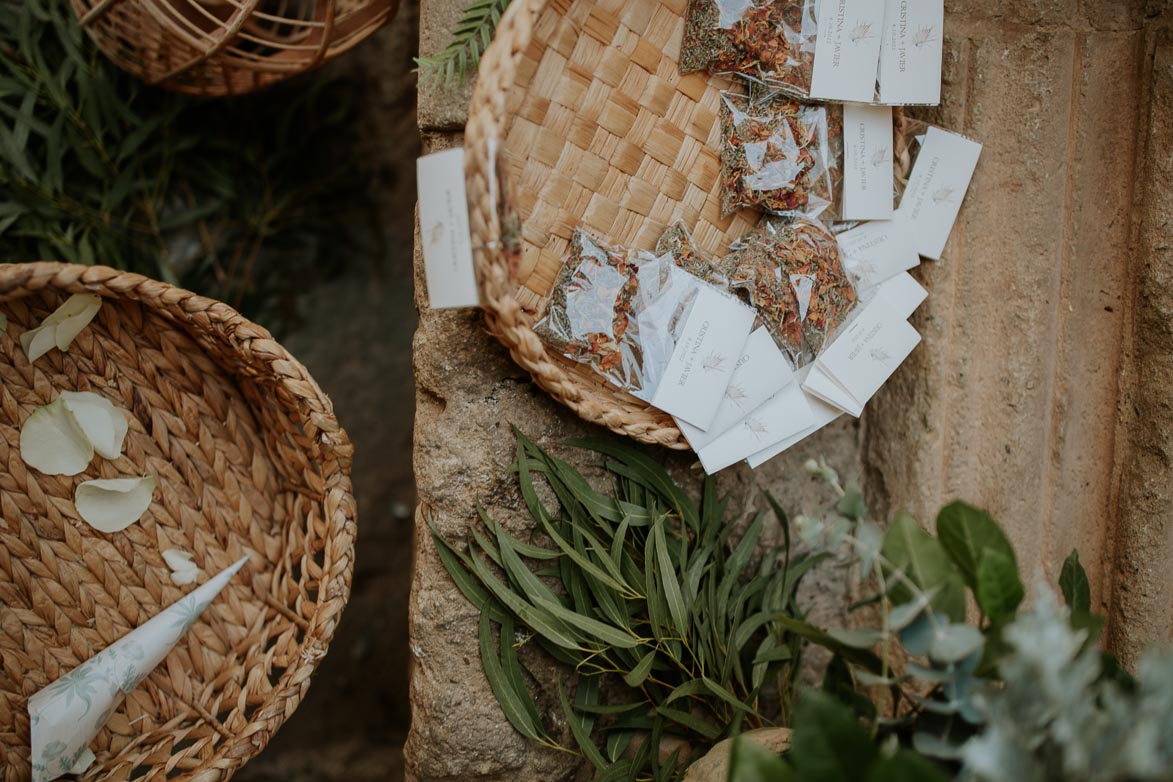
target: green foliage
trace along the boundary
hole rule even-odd
[[[1049,589],[1042,587],[1032,611],[1018,617],[1004,629],[1009,651],[998,664],[1003,686],[990,690],[979,704],[985,724],[981,732],[962,747],[963,770],[960,778],[966,782],[998,782],[1011,779],[1023,782],[1143,782],[1173,779],[1173,654],[1154,655],[1145,659],[1135,690],[1129,691],[1104,674],[1101,654],[1086,645],[1086,630],[1075,629]]]
[[[106,264],[148,274],[223,300],[274,326],[292,318],[295,295],[314,279],[341,266],[353,243],[355,216],[365,214],[360,197],[365,181],[357,174],[353,149],[357,85],[322,73],[247,98],[207,101],[151,89],[119,70],[102,56],[77,24],[67,0],[0,0],[0,261],[51,260]]]
[[[879,745],[849,707],[824,694],[814,691],[804,691],[798,700],[791,748],[785,758],[769,757],[769,753],[745,739],[736,740],[731,758],[729,782],[788,782],[793,779],[809,782],[945,782],[949,777],[931,762],[911,751],[900,747]]]
[[[624,751],[639,736],[642,746],[658,746],[661,737],[678,736],[701,749],[740,728],[787,720],[801,642],[794,595],[802,575],[825,556],[795,555],[786,543],[761,556],[756,552],[767,518],[759,513],[735,545],[729,539],[734,526],[726,521],[726,501],[717,497],[714,480],[707,479],[698,505],[656,463],[633,448],[601,440],[576,443],[601,455],[614,483],[614,493],[597,492],[578,471],[517,433],[516,470],[523,500],[545,545],[513,537],[478,506],[482,529],[473,528],[466,551],[447,542],[433,529],[433,537],[443,562],[461,592],[481,610],[481,654],[486,676],[507,718],[521,734],[550,747],[560,742],[540,715],[519,660],[518,649],[534,644],[580,674],[574,702],[561,695],[562,707],[575,745],[605,779],[676,778],[676,763],[660,763],[656,750],[632,757]],[[538,495],[543,482],[558,501],[557,512],[549,510]],[[600,679],[616,690],[607,703],[600,701]],[[501,626],[494,642],[491,624]]]
[[[509,0],[473,0],[464,9],[461,17],[452,33],[452,38],[444,49],[434,55],[416,58],[417,69],[423,80],[430,80],[432,84],[446,87],[464,82],[471,71],[477,70],[481,56],[490,43],[502,15],[509,4]]]

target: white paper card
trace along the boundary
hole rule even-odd
[[[858,279],[858,289],[865,290],[918,265],[920,261],[913,238],[903,219],[868,222],[837,236],[846,270]]]
[[[779,349],[766,328],[760,327],[751,334],[736,365],[715,418],[708,428],[703,431],[682,420],[675,421],[694,450],[699,451],[723,433],[730,429],[786,386],[794,381],[795,373],[789,362]]]
[[[755,469],[836,420],[843,415],[842,411],[810,395],[805,396],[811,418],[808,425],[803,429],[749,456],[747,461],[751,468]],[[800,385],[806,380],[811,367],[808,366],[799,371],[797,379]]]
[[[28,701],[32,762],[32,782],[49,782],[66,774],[83,772],[95,758],[88,746],[120,703],[160,664],[247,560],[246,556],[182,598],[173,603],[154,617],[31,696]]]
[[[891,107],[848,104],[843,106],[844,157],[843,220],[887,220],[894,212],[893,177],[893,120]]]
[[[819,6],[818,27],[811,86],[811,97],[817,99],[869,103],[874,101],[884,6],[877,0],[821,0]]]
[[[879,296],[883,297],[892,308],[899,318],[908,319],[915,311],[928,297],[928,291],[907,272],[902,272],[880,284],[876,289]]]
[[[755,316],[755,311],[711,286],[701,286],[667,366],[651,401],[654,406],[703,430],[709,428],[715,418],[751,330]]]
[[[473,265],[464,173],[464,150],[459,147],[421,157],[417,161],[417,173],[420,228],[429,303],[432,308],[447,308],[476,306],[480,303]]]
[[[814,418],[805,394],[798,383],[791,383],[769,400],[707,446],[698,450],[697,454],[706,473],[711,475],[811,426]]]
[[[932,126],[928,131],[912,172],[898,211],[901,218],[906,220],[915,239],[918,253],[931,259],[940,259],[975,170],[982,148],[980,143]]]
[[[944,0],[886,0],[879,68],[879,96],[881,102],[892,105],[924,104],[935,105],[940,104],[943,44]]]
[[[816,361],[803,385],[805,391],[857,417],[862,414],[863,407],[920,342],[920,335],[884,297],[880,296],[868,304],[859,316]]]

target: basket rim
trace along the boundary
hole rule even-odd
[[[322,515],[329,531],[324,538],[342,544],[325,549],[335,560],[323,562],[314,614],[306,624],[295,660],[285,669],[247,723],[232,738],[219,743],[214,754],[179,779],[227,780],[244,764],[261,752],[304,697],[312,675],[327,651],[349,597],[353,573],[356,512],[350,476],[354,448],[334,415],[332,404],[303,366],[265,330],[226,304],[140,274],[106,267],[50,262],[0,263],[0,301],[12,301],[48,288],[65,294],[87,293],[139,303],[183,328],[202,349],[212,340],[229,346],[240,357],[242,372],[234,377],[271,377],[288,396],[302,424],[315,430],[319,456],[314,460],[322,469]]]
[[[532,39],[536,17],[549,5],[548,0],[514,0],[503,16],[493,41],[482,57],[468,113],[464,139],[466,187],[474,263],[487,329],[507,348],[514,361],[526,371],[540,388],[584,419],[641,442],[665,446],[676,451],[692,449],[670,415],[610,385],[586,369],[548,351],[533,327],[534,319],[517,297],[518,284],[501,249],[501,228],[494,200],[495,161],[492,146],[503,137],[507,93],[512,89],[519,66]]]

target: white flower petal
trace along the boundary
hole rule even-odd
[[[86,481],[79,485],[75,494],[75,504],[78,512],[85,521],[100,532],[109,533],[120,531],[137,521],[149,507],[157,483],[154,477],[103,479]]]
[[[31,363],[50,351],[57,345],[55,336],[56,326],[42,326],[21,333],[21,344]]]
[[[60,398],[34,411],[24,423],[20,433],[20,451],[22,460],[29,466],[48,475],[76,475],[87,467],[94,455],[94,448]]]
[[[21,345],[32,363],[55,347],[63,351],[67,349],[74,339],[92,320],[101,307],[101,297],[91,294],[74,294],[37,327],[21,333]]]
[[[106,398],[91,392],[76,392],[64,391],[59,395],[99,455],[108,459],[118,459],[122,454],[122,448],[128,429],[128,423],[123,413]]]
[[[93,294],[74,294],[60,307],[46,319],[45,324],[51,323],[56,326],[56,346],[63,351],[67,349],[75,338],[92,320],[100,308],[102,301],[101,297]]]
[[[198,579],[199,569],[192,560],[192,554],[180,549],[167,549],[162,552],[162,556],[172,572],[171,576],[173,583],[180,586],[192,584]]]

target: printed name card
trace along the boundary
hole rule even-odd
[[[809,421],[806,427],[749,456],[747,461],[751,468],[755,469],[835,421],[843,415],[842,411],[806,393],[805,398],[810,415]],[[810,369],[809,365],[799,372],[799,381],[803,383]]]
[[[908,319],[915,311],[928,297],[928,291],[922,286],[907,272],[903,272],[886,280],[875,289],[877,294],[886,300],[898,317]]]
[[[480,302],[473,264],[464,175],[464,150],[459,147],[421,157],[417,161],[417,173],[420,228],[429,303],[432,308],[448,308],[478,306]]]
[[[735,426],[704,447],[698,450],[697,454],[706,473],[711,475],[749,457],[774,444],[810,427],[814,420],[806,395],[798,383],[789,384],[763,405],[746,416]]]
[[[736,364],[715,418],[706,430],[702,430],[680,419],[676,421],[694,451],[699,451],[734,426],[776,394],[781,389],[794,381],[795,373],[766,328],[760,327],[751,334]]]
[[[940,259],[973,176],[982,148],[982,144],[932,126],[928,131],[912,172],[897,213],[908,225],[915,239],[917,251],[920,255],[936,260]]]
[[[902,272],[917,266],[920,260],[912,234],[902,217],[897,215],[894,219],[868,222],[838,235],[837,239],[843,256],[844,268],[858,279],[857,287],[864,291]]]
[[[700,287],[665,370],[651,400],[654,406],[702,430],[708,429],[715,419],[751,331],[755,315],[754,310],[715,288],[705,285]]]
[[[920,335],[884,297],[880,296],[870,302],[859,316],[816,361],[802,387],[809,393],[856,417],[862,414],[864,406],[920,342]]]
[[[885,12],[881,40],[879,67],[879,102],[891,105],[926,104],[936,105],[940,104],[943,45],[944,0],[885,0]]]
[[[821,0],[819,4],[818,23],[811,87],[811,98],[826,100],[870,103],[875,99],[877,67],[881,42],[881,29],[885,7],[879,0]]]
[[[843,220],[885,220],[893,215],[893,114],[891,106],[874,106],[847,104],[843,108],[844,156],[844,183]]]

